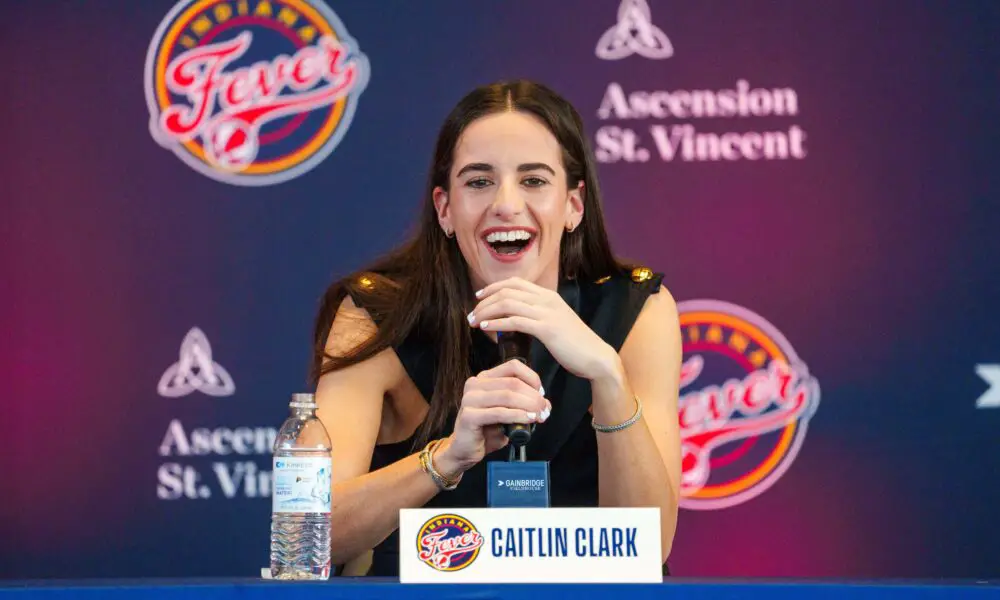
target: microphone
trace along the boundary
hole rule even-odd
[[[508,461],[490,460],[487,467],[487,499],[489,508],[533,507],[544,508],[550,507],[550,495],[549,462],[542,460],[526,461],[526,445],[532,437],[535,424],[505,424],[503,430],[510,442]],[[525,364],[529,365],[529,352],[532,341],[532,336],[517,332],[498,332],[498,341],[501,357],[501,364],[511,360],[519,360]]]
[[[498,341],[501,357],[501,364],[513,360],[518,360],[527,365],[529,364],[529,354],[532,337],[527,334],[519,332],[498,332]],[[532,434],[532,428],[525,424],[504,424],[504,431],[513,447],[523,447],[529,442]]]

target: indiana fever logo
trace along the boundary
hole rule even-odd
[[[466,568],[476,559],[485,539],[470,522],[459,516],[452,514],[445,514],[430,519],[419,530],[416,541],[418,556],[422,562],[439,571],[456,571]]]
[[[201,174],[235,185],[260,186],[283,182],[309,171],[332,152],[346,133],[369,75],[368,62],[335,14],[319,0],[183,0],[176,4],[159,26],[150,45],[145,65],[145,92],[150,115],[150,129],[155,140]]]
[[[804,440],[808,423],[819,403],[819,387],[789,343],[771,324],[746,309],[722,302],[701,300],[678,303],[683,340],[683,362],[680,379],[681,395],[679,404],[683,465],[681,507],[706,510],[730,507],[758,496],[776,482],[792,464]]]

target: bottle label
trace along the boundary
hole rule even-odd
[[[332,462],[329,457],[274,457],[273,464],[272,510],[276,513],[331,513],[331,474]]]

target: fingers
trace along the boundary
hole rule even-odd
[[[545,391],[541,389],[542,385],[540,378],[530,367],[519,361],[514,360],[510,360],[491,369],[481,372],[478,376],[471,378],[467,383],[467,387],[473,380],[508,377],[516,377],[525,383],[531,388],[539,391],[543,396]]]
[[[471,326],[481,326],[493,320],[501,317],[518,316],[533,320],[537,320],[543,316],[543,312],[540,308],[525,300],[513,298],[502,298],[494,299],[489,304],[477,306],[467,318]]]
[[[519,361],[509,361],[467,380],[462,400],[459,419],[468,427],[481,429],[490,425],[514,423],[540,423],[546,421],[551,412],[551,403],[545,398],[540,379],[536,373]]]
[[[548,291],[546,289],[525,280],[519,277],[513,277],[507,279],[495,282],[476,292],[476,297],[481,299],[486,298],[502,289],[512,289],[536,293]]]
[[[477,402],[482,398],[491,396],[481,392],[510,392],[530,400],[536,400],[543,403],[539,410],[544,407],[544,398],[539,388],[533,387],[516,377],[506,376],[493,378],[479,377],[470,379],[466,386],[466,394],[475,394],[475,400],[471,399],[464,404],[468,405],[472,402]],[[532,407],[523,407],[530,410]],[[477,406],[480,404],[471,404]]]
[[[518,410],[526,414],[529,421],[537,421],[547,417],[551,409],[548,401],[540,396],[533,397],[506,390],[501,390],[489,392],[474,390],[465,394],[462,401],[463,409],[480,410],[494,408],[506,408]],[[522,421],[497,421],[502,423]]]
[[[496,310],[496,305],[511,307],[516,306],[521,308],[539,303],[539,295],[536,293],[518,289],[505,288],[499,290],[493,294],[480,300],[475,307],[473,312],[468,315],[471,323],[473,315],[478,320],[484,320],[483,312],[487,310]]]
[[[525,333],[535,337],[541,337],[543,326],[542,322],[534,319],[520,316],[511,316],[484,320],[479,323],[479,327],[484,330],[503,332],[515,331]]]
[[[529,413],[523,410],[498,406],[487,408],[463,409],[463,421],[468,425],[481,429],[496,425],[521,423],[519,424],[530,424],[536,422],[540,422],[538,413]]]

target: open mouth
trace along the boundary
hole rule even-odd
[[[526,229],[511,229],[509,230],[489,230],[482,238],[486,246],[497,260],[507,261],[516,260],[528,250],[534,242],[536,235],[534,231]]]

